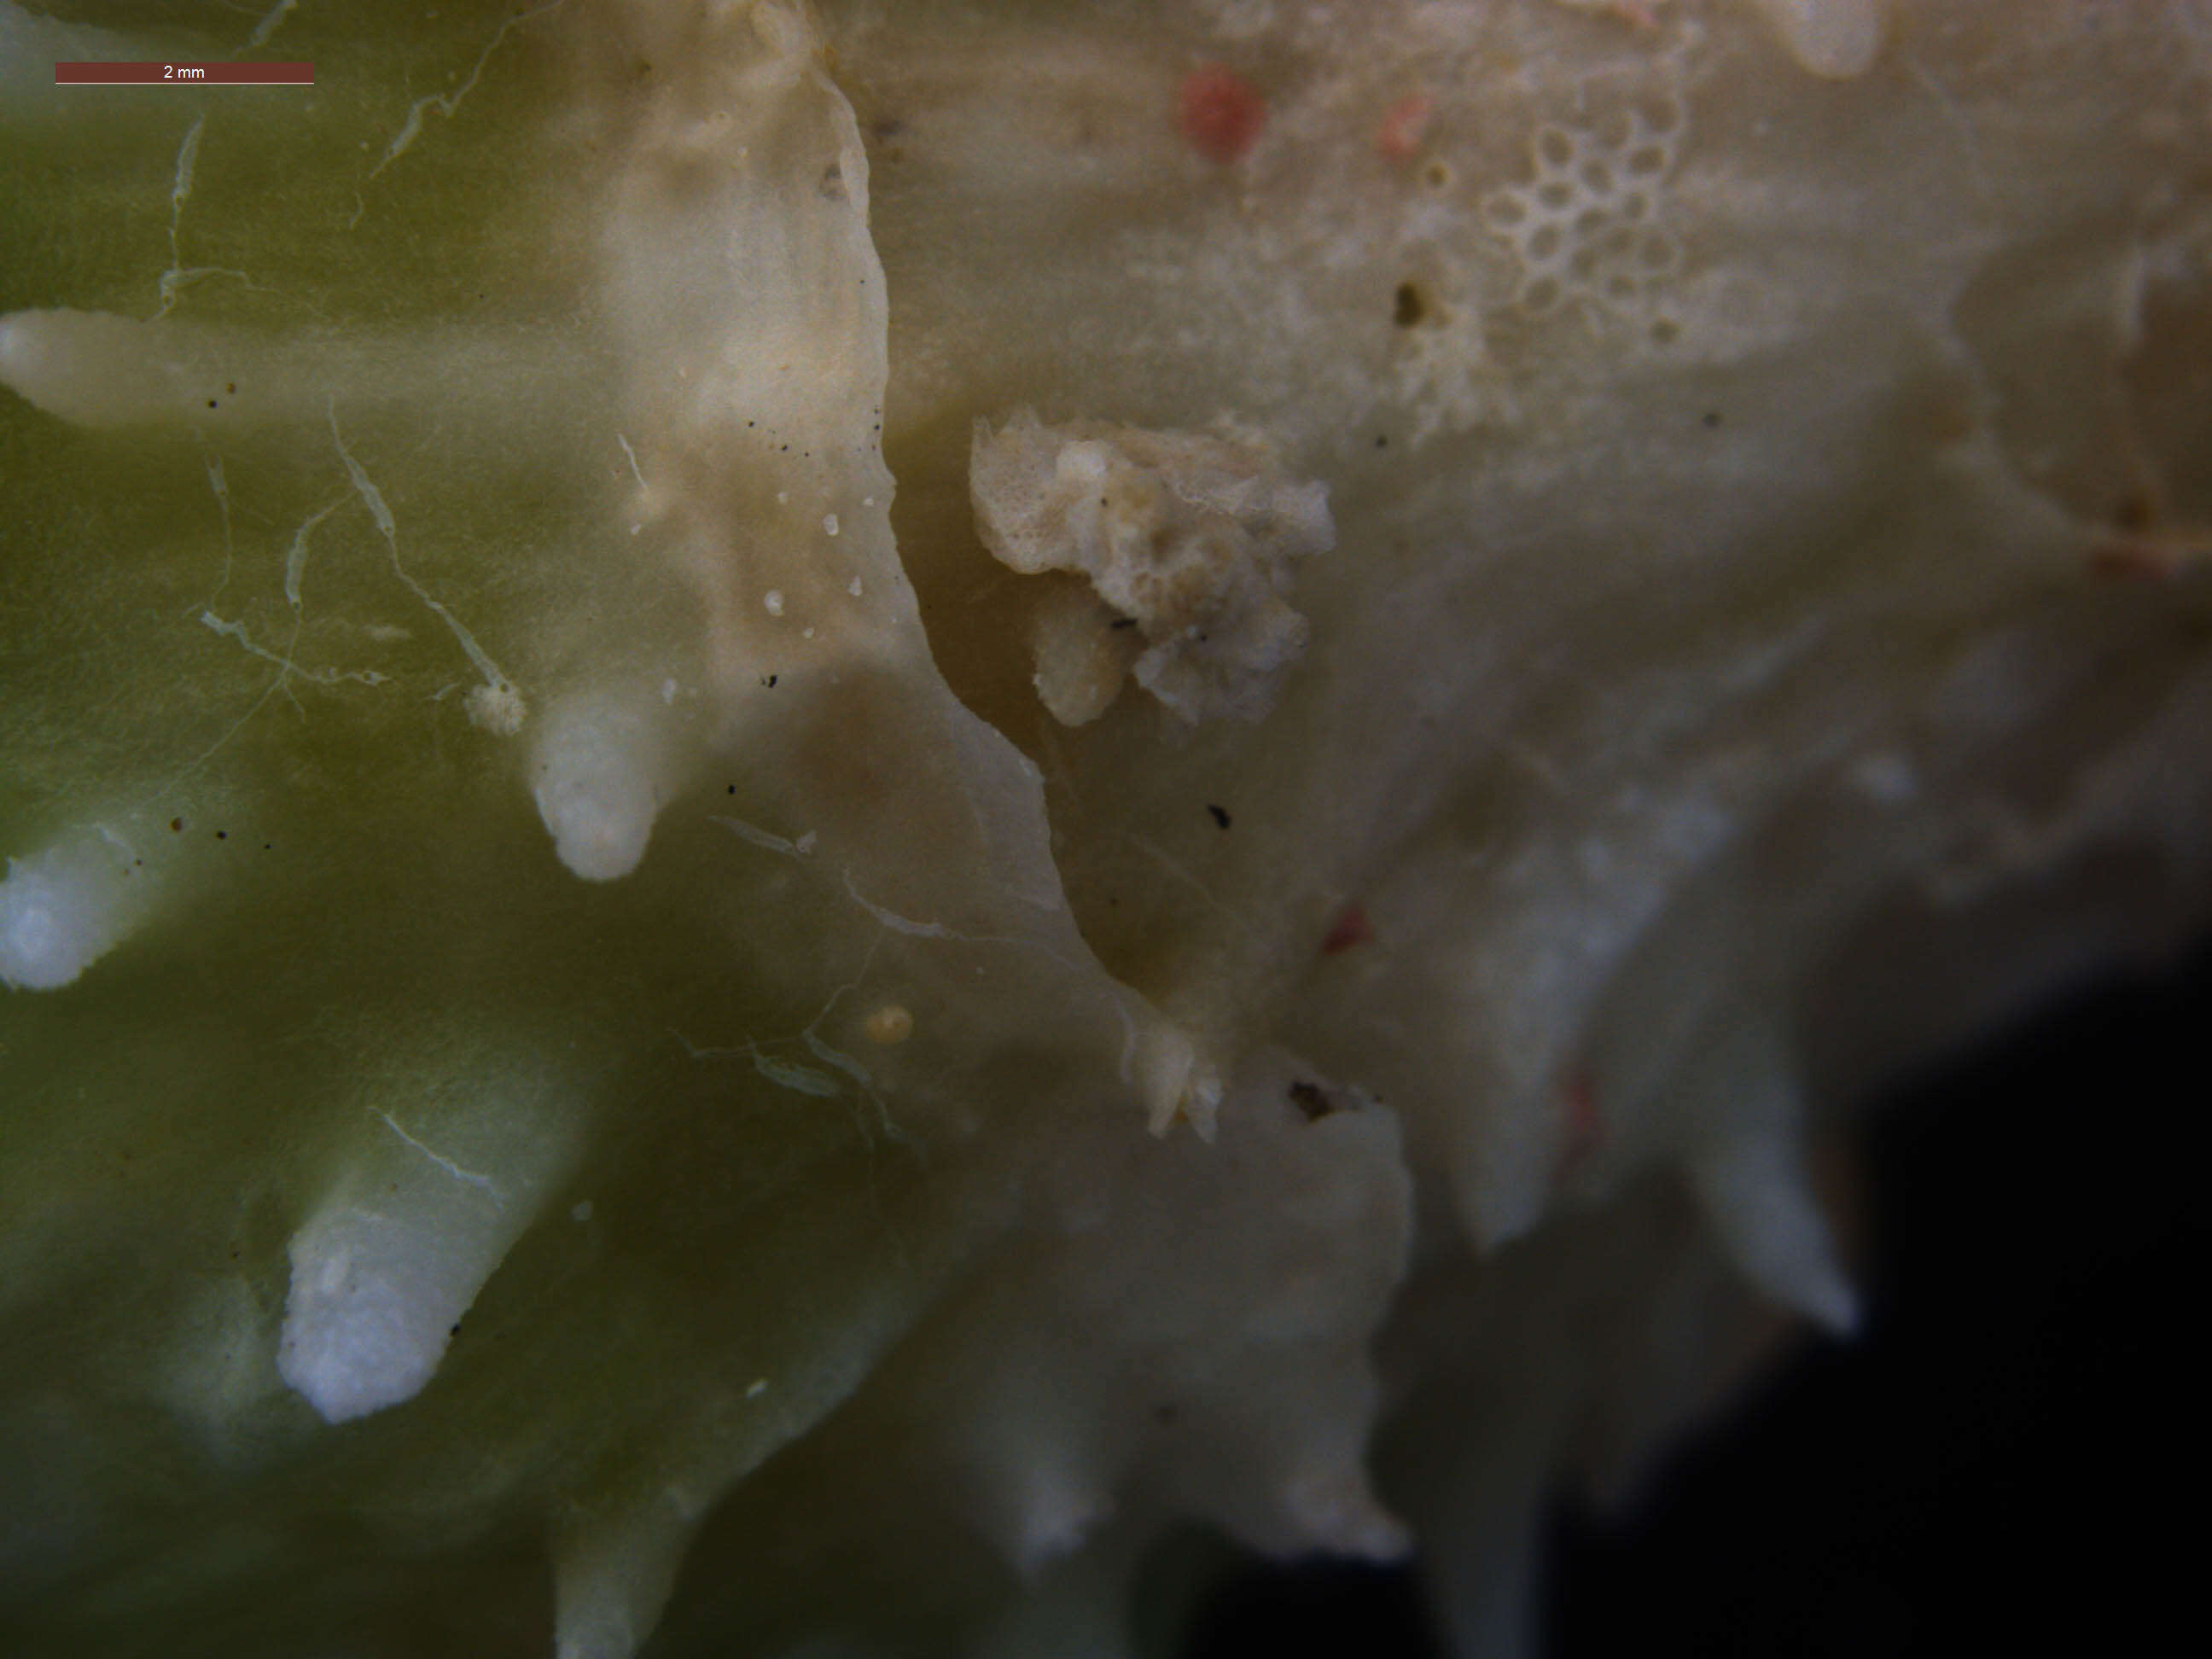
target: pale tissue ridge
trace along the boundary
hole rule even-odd
[[[1456,1652],[1538,1651],[1528,1584],[1553,1483],[1622,1486],[1778,1309],[1837,1338],[1871,1324],[1833,1175],[1869,1087],[2086,962],[2152,954],[2212,914],[2212,467],[2195,367],[2212,357],[2212,45],[2197,7],[2114,9],[2091,29],[2066,0],[1571,0],[1293,5],[593,0],[391,15],[279,0],[204,50],[313,58],[322,87],[195,104],[72,101],[21,64],[171,51],[0,3],[0,148],[27,189],[0,204],[0,485],[10,517],[0,761],[0,1350],[39,1356],[0,1383],[0,1595],[21,1659],[172,1652],[287,1659],[336,1639],[365,1659],[817,1653],[1133,1654],[1128,1599],[1200,1529],[1267,1556],[1413,1560]]]

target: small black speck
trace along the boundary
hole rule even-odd
[[[169,823],[169,828],[172,833],[181,833],[184,828],[184,823],[181,817],[173,817]]]
[[[206,405],[210,410],[218,407],[217,401],[213,398],[210,398],[207,402]]]
[[[726,792],[729,795],[733,796],[737,793],[733,783],[727,786]]]
[[[237,390],[236,384],[233,383],[227,383],[224,389],[226,395],[234,395]]]
[[[1316,1121],[1335,1110],[1327,1094],[1320,1086],[1310,1081],[1301,1079],[1291,1082],[1288,1091],[1289,1098],[1298,1109],[1309,1122]]]
[[[273,843],[264,842],[264,850],[273,850]]]
[[[461,1327],[458,1322],[449,1328],[449,1337],[458,1336]]]
[[[1388,447],[1389,441],[1387,435],[1378,434],[1374,440],[1374,446],[1377,450]]]
[[[778,682],[779,675],[772,672],[762,677],[760,683],[764,687],[773,689]]]
[[[1702,416],[1702,424],[1708,429],[1718,428],[1722,423],[1722,414],[1717,411],[1708,411]]]
[[[1408,282],[1399,284],[1394,294],[1393,321],[1400,328],[1411,328],[1419,324],[1427,314],[1427,307],[1420,289],[1414,283]]]
[[[1138,620],[1129,617],[1117,617],[1109,626],[1114,629],[1125,629],[1135,627]]]
[[[220,841],[227,840],[227,830],[218,830],[215,834],[215,838]]]
[[[1206,810],[1219,828],[1225,830],[1231,827],[1231,813],[1218,805],[1207,804]]]

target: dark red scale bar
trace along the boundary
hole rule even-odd
[[[54,73],[55,85],[313,85],[314,67],[311,62],[131,63],[110,62],[57,62]]]

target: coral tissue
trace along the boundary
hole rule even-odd
[[[1468,1655],[1526,1645],[1529,1518],[1555,1479],[1620,1479],[1782,1310],[1847,1334],[1861,1311],[1814,1171],[1875,1080],[2088,963],[2165,945],[2212,909],[2212,12],[2054,0],[611,0],[225,7],[0,3],[0,1645],[21,1656],[1132,1651],[1131,1586],[1204,1542],[1419,1563],[1442,1626]],[[57,60],[312,59],[312,87],[53,87]]]

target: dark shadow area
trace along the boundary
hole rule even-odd
[[[1410,1571],[1328,1561],[1296,1566],[1260,1564],[1238,1570],[1195,1607],[1182,1653],[1185,1659],[1228,1659],[1229,1656],[1317,1654],[1388,1656],[1391,1659],[1445,1659],[1445,1650],[1431,1632],[1418,1586]]]
[[[1999,1651],[2015,1644],[2111,1652],[2156,1651],[2169,1630],[2194,1628],[2203,1492],[2212,1460],[2193,1348],[2212,1257],[2212,945],[2157,981],[2108,985],[2061,1003],[2014,1035],[1942,1065],[1893,1093],[1869,1120],[1866,1154],[1868,1331],[1855,1345],[1808,1344],[1727,1421],[1689,1440],[1655,1469],[1632,1514],[1607,1517],[1570,1498],[1551,1516],[1543,1601],[1550,1659],[1667,1651],[1717,1656],[1862,1656]],[[1243,1570],[1200,1606],[1183,1659],[1250,1653],[1434,1656],[1409,1574],[1319,1567]]]

